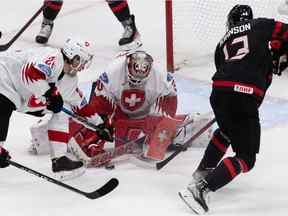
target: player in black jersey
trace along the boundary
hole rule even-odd
[[[213,89],[210,98],[210,102],[216,118],[219,128],[215,131],[213,136],[207,147],[204,155],[197,169],[193,174],[193,182],[189,184],[185,191],[179,192],[180,196],[189,207],[194,211],[198,213],[208,212],[207,196],[210,191],[215,191],[229,183],[238,175],[249,171],[254,167],[256,159],[256,155],[259,151],[260,139],[260,124],[259,120],[258,109],[272,80],[273,73],[281,74],[277,66],[284,63],[287,67],[287,62],[279,62],[280,57],[284,54],[288,52],[286,46],[288,39],[288,25],[274,20],[274,19],[260,18],[253,19],[253,13],[251,7],[247,5],[235,5],[228,14],[227,23],[227,32],[217,45],[215,52],[215,60],[216,72],[213,77]],[[230,157],[223,157],[230,144],[235,155]]]

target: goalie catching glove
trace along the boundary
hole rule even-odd
[[[99,154],[105,152],[104,147],[104,146],[111,137],[113,137],[113,129],[110,125],[109,127],[104,123],[98,126],[108,131],[109,131],[110,136],[106,137],[107,134],[102,134],[100,135],[94,131],[89,129],[73,120],[70,120],[70,124],[69,125],[70,129],[71,137],[68,143],[69,148],[77,158],[89,164],[90,161],[92,157],[94,157]]]
[[[109,123],[103,123],[96,126],[100,129],[97,131],[96,132],[98,137],[103,140],[110,142],[113,142],[114,140],[113,136],[114,132],[113,132],[114,130],[111,124]]]

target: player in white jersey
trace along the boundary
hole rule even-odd
[[[153,64],[153,58],[147,52],[141,51],[136,51],[127,55],[119,57],[113,61],[95,83],[95,88],[89,104],[90,108],[96,110],[99,115],[112,116],[112,122],[115,129],[115,146],[117,147],[124,144],[123,140],[131,140],[136,139],[142,132],[147,136],[146,143],[143,157],[155,160],[162,160],[168,147],[173,141],[177,132],[178,137],[174,141],[176,143],[187,141],[184,131],[185,131],[185,126],[177,131],[176,127],[191,120],[191,115],[176,115],[177,105],[177,94],[175,82],[173,76],[165,71],[158,70]],[[103,148],[103,142],[100,146],[94,145],[92,146],[97,149],[96,153],[100,153]]]
[[[127,56],[123,56],[119,57],[108,66],[104,73],[102,73],[95,89],[95,95],[105,97],[113,101],[128,118],[137,119],[145,117],[148,115],[164,115],[175,116],[177,105],[177,96],[175,82],[173,76],[165,71],[157,70],[153,65],[153,59],[149,54],[143,51],[137,51]]]
[[[0,167],[5,167],[9,165],[5,159],[10,158],[8,151],[4,149],[3,145],[7,135],[10,117],[14,110],[38,116],[48,112],[54,113],[48,125],[49,138],[52,143],[55,142],[63,141],[63,136],[58,136],[66,132],[65,124],[58,124],[64,121],[63,116],[60,112],[64,103],[69,103],[69,105],[81,108],[85,104],[85,100],[77,87],[77,78],[75,77],[78,72],[89,67],[93,56],[91,53],[91,46],[89,42],[79,39],[68,38],[62,48],[58,49],[46,47],[30,49],[25,51],[15,51],[2,53],[0,57],[0,69],[1,73],[0,80],[0,111],[1,115],[0,132]],[[62,151],[52,151],[52,171],[56,173],[74,170],[83,168],[83,163],[80,161],[74,161],[61,154]],[[63,95],[65,99],[63,103]]]

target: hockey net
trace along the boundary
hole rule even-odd
[[[167,70],[171,71],[179,69],[184,66],[192,66],[202,64],[213,61],[213,53],[217,43],[225,32],[226,17],[231,8],[236,4],[247,4],[251,6],[254,13],[254,17],[269,17],[286,22],[288,21],[288,15],[279,15],[277,8],[286,1],[282,0],[175,0],[173,1],[166,1],[166,21],[167,53]]]

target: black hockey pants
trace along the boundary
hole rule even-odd
[[[224,91],[213,89],[210,98],[210,102],[212,107],[219,127],[222,132],[227,135],[231,142],[231,146],[234,152],[238,155],[255,156],[255,154],[259,152],[260,142],[260,131],[261,131],[259,119],[258,106],[257,100],[252,96],[246,94],[231,92]]]
[[[14,110],[16,110],[16,108],[13,102],[12,102],[5,96],[1,94],[0,95],[0,142],[1,142],[5,141],[8,133],[9,123],[11,115]]]

